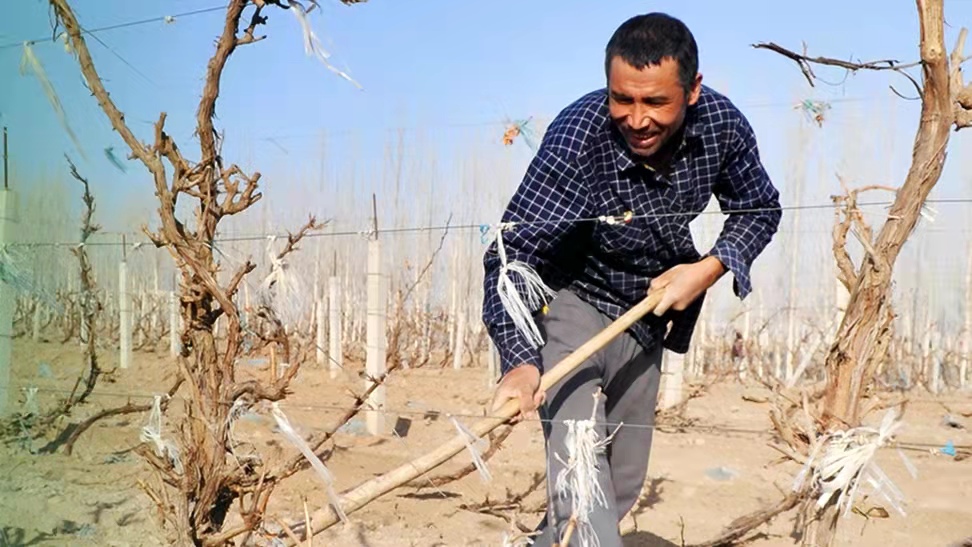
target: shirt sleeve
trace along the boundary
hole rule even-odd
[[[554,148],[541,146],[511,199],[502,217],[503,223],[515,223],[512,228],[501,232],[508,264],[517,261],[525,263],[543,277],[543,268],[549,256],[577,224],[576,219],[585,217],[588,204],[587,194],[583,189],[576,166],[565,160]],[[539,350],[518,330],[504,307],[497,290],[501,264],[495,240],[488,248],[484,256],[484,286],[483,321],[500,355],[500,366],[503,374],[522,364],[532,365],[544,372]],[[524,295],[525,283],[515,271],[506,272],[520,294]],[[532,310],[535,321],[542,308]]]
[[[716,183],[714,190],[722,211],[728,215],[722,231],[709,255],[718,258],[734,277],[733,291],[740,298],[745,298],[752,290],[750,270],[755,259],[768,245],[779,226],[782,214],[780,207],[779,194],[762,165],[754,132],[746,119],[741,114],[730,133],[730,141],[722,171]]]

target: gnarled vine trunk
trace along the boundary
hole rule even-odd
[[[920,31],[921,68],[923,75],[921,116],[914,144],[911,165],[904,183],[898,190],[886,221],[874,241],[864,240],[865,255],[852,288],[846,313],[826,360],[827,384],[820,417],[826,429],[846,429],[860,424],[860,403],[863,392],[872,381],[879,364],[885,359],[894,317],[890,305],[893,267],[902,247],[914,229],[929,194],[941,176],[952,125],[961,127],[956,100],[962,89],[960,66],[965,34],[963,30],[950,60],[944,44],[944,17],[942,0],[917,0]],[[809,503],[804,516],[808,525],[803,544],[817,546],[833,545],[836,535],[839,513],[835,497],[819,511]]]

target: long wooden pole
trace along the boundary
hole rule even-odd
[[[464,449],[466,445],[465,439],[458,435],[427,454],[404,464],[384,474],[359,485],[342,496],[342,508],[345,514],[350,514],[384,494],[420,476],[444,463]],[[606,328],[589,340],[542,375],[539,388],[544,391],[548,390],[618,336],[655,308],[660,301],[663,290],[653,292]],[[519,412],[519,403],[515,400],[510,400],[493,415],[482,419],[469,427],[476,436],[484,436],[506,422]],[[311,519],[314,528],[311,535],[315,535],[340,521],[331,506],[314,512]],[[296,525],[304,529],[306,522]],[[297,545],[293,543],[284,543],[290,546]]]

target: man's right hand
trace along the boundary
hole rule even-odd
[[[544,401],[546,393],[539,390],[541,376],[538,368],[529,364],[522,364],[505,374],[495,391],[491,405],[491,413],[495,413],[510,399],[518,400],[519,406],[519,414],[513,418],[513,423],[520,421],[536,410]]]

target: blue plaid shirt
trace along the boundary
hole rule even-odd
[[[751,291],[750,266],[776,233],[781,217],[779,194],[761,164],[754,133],[744,115],[726,98],[704,85],[698,103],[687,110],[682,142],[665,172],[657,172],[635,162],[609,116],[606,89],[590,92],[563,110],[550,124],[537,153],[503,215],[502,221],[520,223],[501,233],[509,262],[519,260],[533,267],[553,290],[569,289],[614,320],[645,297],[651,279],[677,264],[695,262],[703,258],[695,247],[689,226],[715,194],[727,219],[715,245],[707,254],[718,258],[733,275],[735,294],[742,299]],[[524,362],[545,369],[539,353],[516,328],[503,307],[496,288],[500,265],[495,240],[485,253],[483,320],[500,354],[503,374]],[[633,335],[644,348],[651,348],[660,342],[671,351],[686,353],[703,303],[701,297],[683,312],[671,311],[662,318],[650,314],[630,328]],[[591,220],[602,216],[619,217],[629,210],[634,215],[628,223],[611,223]],[[524,285],[518,274],[508,274],[523,295]]]

